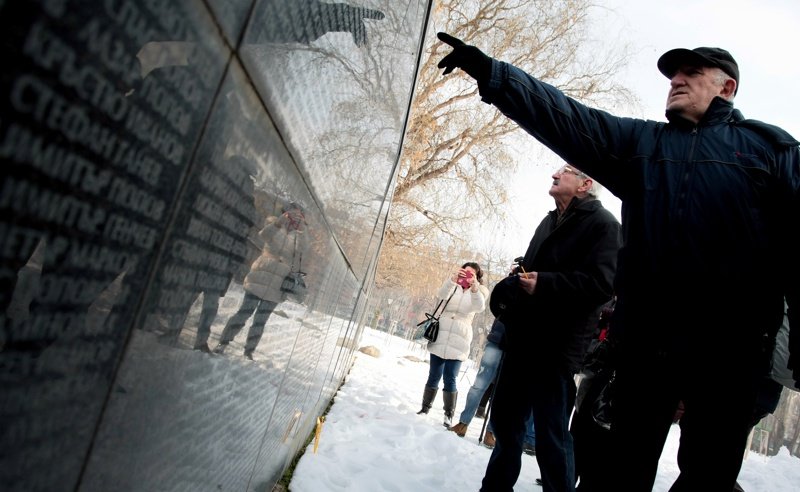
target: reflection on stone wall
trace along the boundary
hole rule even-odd
[[[0,210],[0,483],[9,491],[89,490],[270,490],[305,439],[346,372],[354,348],[338,341],[357,337],[381,236],[429,2],[423,1],[330,3],[313,0],[177,0],[172,2],[33,0],[0,3],[5,65],[0,77],[0,155],[3,171]]]

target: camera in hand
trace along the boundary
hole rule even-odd
[[[473,275],[471,272],[467,271],[465,276],[463,277],[459,277],[457,281],[458,285],[460,285],[463,289],[467,289],[470,288],[470,279],[471,279]]]

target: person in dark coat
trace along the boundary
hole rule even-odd
[[[496,317],[487,336],[483,354],[479,363],[479,368],[474,381],[468,392],[464,409],[460,415],[458,423],[449,429],[461,437],[465,436],[472,420],[477,414],[477,409],[485,398],[487,405],[493,391],[492,387],[502,364],[503,352],[505,347],[504,336],[506,327]],[[535,433],[531,414],[526,424],[526,434],[522,450],[527,454],[535,454]],[[485,432],[482,441],[485,446],[493,448],[495,444],[494,434],[491,419],[487,423]]]
[[[618,300],[612,322],[618,342],[612,433],[615,466],[606,474],[605,490],[651,491],[677,402],[683,400],[685,407],[678,460],[680,473],[671,490],[732,490],[740,469],[760,383],[769,368],[769,353],[761,348],[763,335],[774,335],[782,323],[784,295],[788,303],[790,324],[796,324],[800,305],[800,261],[795,233],[800,215],[800,142],[778,127],[746,118],[732,105],[739,87],[739,66],[728,50],[712,47],[669,50],[658,59],[657,68],[669,81],[665,122],[619,117],[584,105],[512,65],[488,57],[477,48],[441,32],[438,37],[454,49],[438,63],[446,74],[458,67],[477,80],[483,101],[493,105],[558,155],[601,181],[622,203],[624,245],[620,251],[615,290]],[[800,333],[791,333],[789,366],[800,376]],[[709,461],[707,443],[715,443],[715,461]],[[707,477],[713,477],[714,487],[709,489]]]
[[[613,376],[613,367],[609,360],[613,342],[609,335],[611,331],[610,320],[613,314],[616,298],[614,298],[602,308],[599,322],[585,358],[581,371],[574,411],[571,419],[570,430],[574,444],[575,467],[577,484],[576,488],[577,492],[604,492],[590,488],[596,476],[608,473],[608,465],[610,444],[609,425],[603,418],[606,414],[600,412],[609,408],[601,395],[607,390]]]
[[[597,324],[601,308],[613,295],[612,283],[616,268],[617,252],[621,244],[620,223],[595,197],[599,186],[590,176],[567,164],[555,172],[549,194],[555,199],[556,209],[548,213],[537,228],[522,262],[509,278],[495,286],[490,303],[494,313],[506,327],[506,351],[493,402],[491,419],[496,442],[483,479],[481,491],[511,491],[519,476],[526,421],[532,410],[536,440],[536,456],[542,476],[544,490],[574,491],[575,477],[572,437],[569,432],[569,421],[576,395],[574,376],[581,367],[583,358]],[[498,302],[504,290],[509,290],[506,301]]]

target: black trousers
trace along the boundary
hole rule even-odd
[[[710,356],[694,365],[679,357],[624,357],[616,372],[614,404],[614,424],[611,432],[613,456],[610,472],[603,476],[612,482],[599,490],[651,491],[653,486],[660,457],[679,401],[683,401],[685,410],[680,422],[681,430],[680,445],[677,460],[681,473],[669,491],[676,492],[699,490],[729,492],[733,489],[742,464],[748,434],[751,429],[759,378],[753,364],[747,363],[757,357],[716,358]]]
[[[604,492],[601,486],[604,482],[604,478],[609,472],[610,461],[612,457],[610,452],[611,442],[610,430],[603,427],[594,420],[592,408],[596,399],[611,377],[612,373],[611,368],[583,378],[578,389],[578,394],[583,396],[580,403],[576,403],[576,407],[571,420],[570,431],[573,437],[575,468],[578,485],[576,489],[579,492]]]

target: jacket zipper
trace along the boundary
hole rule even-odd
[[[696,147],[699,136],[699,130],[697,126],[695,126],[690,133],[692,138],[691,144],[687,158],[687,164],[683,174],[680,193],[679,194],[679,199],[677,205],[677,211],[676,218],[682,219],[684,215],[687,198],[688,188],[689,190],[690,169],[693,161],[694,151]]]

